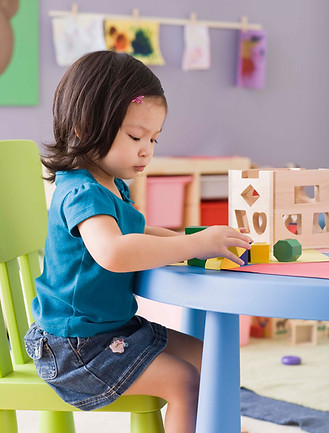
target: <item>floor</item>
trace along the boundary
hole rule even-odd
[[[92,432],[103,433],[129,433],[129,414],[123,413],[74,413],[75,419],[76,433],[88,433]],[[297,427],[285,426],[281,426],[263,421],[259,421],[251,418],[242,417],[242,424],[248,431],[248,433],[306,433]],[[36,412],[18,411],[18,417],[19,433],[34,433],[38,432],[38,413]]]

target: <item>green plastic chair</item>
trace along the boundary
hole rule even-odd
[[[77,409],[61,400],[53,390],[41,379],[37,376],[34,365],[26,353],[23,338],[33,319],[30,309],[31,302],[35,295],[34,279],[40,275],[39,253],[44,247],[47,229],[47,212],[39,151],[35,143],[28,140],[0,141],[0,303],[0,375],[0,433],[18,433],[15,410],[29,410],[40,411],[39,433],[75,433],[73,414]],[[98,410],[112,412],[131,412],[131,433],[164,433],[162,418],[160,410],[167,402],[159,398],[150,396],[122,396],[115,403]]]

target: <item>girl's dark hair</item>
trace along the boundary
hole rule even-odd
[[[147,66],[138,60],[127,54],[108,51],[97,51],[86,55],[75,62],[67,71],[60,82],[55,93],[53,107],[53,126],[55,143],[44,145],[49,153],[42,158],[42,162],[48,169],[50,174],[48,179],[54,181],[56,172],[60,170],[70,170],[83,165],[92,159],[96,160],[105,156],[108,152],[122,124],[128,107],[132,100],[139,96],[160,98],[159,102],[167,109],[166,99],[160,81]]]

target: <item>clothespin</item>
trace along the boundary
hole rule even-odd
[[[245,16],[244,15],[241,19],[241,29],[243,33],[244,31],[244,33],[248,31],[248,18]]]
[[[139,17],[140,15],[139,10],[138,8],[134,8],[132,12],[132,16],[134,23],[135,26],[139,25],[138,24]]]
[[[72,6],[71,11],[74,22],[75,21],[77,20],[78,12],[78,5],[77,3],[73,3]]]
[[[197,14],[195,12],[191,12],[190,15],[190,25],[195,25],[197,21]]]

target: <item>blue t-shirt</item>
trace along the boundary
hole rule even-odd
[[[122,326],[132,318],[138,307],[133,293],[134,272],[117,273],[106,270],[96,263],[87,250],[77,228],[79,223],[92,216],[104,214],[114,217],[123,235],[131,233],[144,233],[145,219],[132,205],[127,185],[121,179],[114,179],[123,199],[121,199],[98,183],[87,170],[80,169],[67,172],[62,171],[56,174],[56,186],[49,213],[49,223],[45,251],[44,269],[42,275],[36,280],[37,296],[32,303],[32,310],[36,323],[49,333],[62,337],[89,337],[104,332],[112,331]]]

